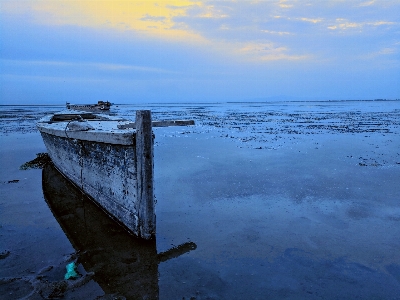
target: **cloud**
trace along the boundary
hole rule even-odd
[[[364,60],[366,60],[378,62],[391,62],[393,68],[395,65],[400,66],[400,60],[398,59],[398,55],[400,52],[400,42],[392,42],[390,43],[386,43],[386,45],[376,45],[372,51],[369,51],[359,56],[359,59]]]
[[[343,19],[339,18],[341,19],[336,19],[336,25],[332,25],[327,27],[328,29],[335,30],[337,29],[344,30],[358,28],[362,28],[364,24],[362,23],[350,22],[344,19]]]
[[[374,4],[375,4],[376,1],[374,0],[370,0],[372,1],[364,2],[361,3],[357,6],[361,7],[370,6]]]
[[[71,25],[95,28],[111,28],[119,30],[130,30],[145,34],[167,39],[182,39],[189,38],[193,41],[197,39],[201,40],[201,37],[193,32],[186,30],[176,24],[174,18],[185,15],[187,10],[194,6],[201,5],[201,3],[189,0],[182,0],[160,1],[155,0],[137,1],[116,0],[114,1],[89,1],[59,0],[55,1],[49,0],[32,0],[30,1],[6,1],[6,7],[8,11],[23,12],[31,14],[38,23],[53,25]]]
[[[167,73],[172,74],[177,72],[164,69],[150,67],[122,64],[103,63],[97,62],[75,62],[63,61],[41,60],[18,60],[0,59],[0,64],[4,66],[11,67],[9,66],[18,67],[45,67],[66,68],[73,68],[88,69],[90,68],[95,70],[120,71],[131,71],[153,73]]]
[[[286,31],[279,31],[265,30],[261,30],[262,32],[274,35],[291,35],[294,34]]]
[[[300,18],[298,19],[305,22],[309,22],[315,24],[321,22],[322,22],[323,19],[321,18],[316,18],[318,19],[312,18]]]
[[[294,60],[304,60],[309,57],[305,55],[301,55],[289,54],[287,48],[283,46],[277,46],[273,43],[249,43],[241,47],[238,47],[238,53],[243,54],[249,58],[250,60],[263,61],[289,60],[293,61]]]
[[[164,22],[168,19],[164,16],[152,16],[148,14],[145,14],[140,20],[144,21],[157,22]]]
[[[279,7],[287,9],[285,8],[292,8],[293,6],[293,4],[287,4],[287,0],[280,0],[279,3]]]
[[[375,21],[377,22],[373,22],[365,23],[368,25],[375,26],[390,25],[394,25],[399,24],[395,22],[383,21]]]
[[[366,26],[375,26],[375,27],[379,26],[390,25],[398,25],[398,23],[396,22],[388,21],[384,21],[364,22],[351,22],[345,19],[339,18],[338,18],[335,25],[328,26],[327,28],[331,30],[340,30],[357,29],[361,29],[365,27]]]
[[[199,14],[198,15],[199,18],[208,18],[217,19],[226,18],[230,16],[227,13],[220,9],[216,9],[214,5],[210,5],[204,6],[204,4],[201,13]]]
[[[399,28],[397,12],[400,6],[393,1],[310,1],[277,1],[163,0],[133,1],[123,0],[108,1],[80,0],[41,0],[19,1],[3,0],[7,13],[20,14],[21,25],[28,26],[33,19],[40,29],[39,34],[42,38],[42,44],[36,44],[36,54],[28,49],[23,53],[25,57],[36,59],[29,62],[36,66],[42,65],[50,67],[56,64],[61,68],[79,68],[75,63],[62,62],[66,60],[97,60],[80,64],[82,68],[104,72],[117,73],[159,73],[172,74],[169,70],[192,70],[197,71],[201,68],[211,70],[213,65],[219,65],[236,66],[279,65],[270,62],[290,62],[289,66],[295,66],[297,62],[307,61],[313,66],[349,62],[365,53],[372,53],[377,58],[391,55],[394,59],[393,48],[385,41],[395,38]],[[70,34],[70,40],[64,36],[53,38],[63,46],[47,45],[45,36],[49,31]],[[8,51],[10,57],[17,57],[16,51],[26,39],[20,38],[21,42]],[[81,39],[83,43],[76,44],[73,50],[67,48],[70,42]],[[45,45],[54,50],[42,56],[35,57],[37,53],[46,53]],[[34,35],[26,34],[29,41],[35,43],[37,38],[28,38]],[[63,58],[57,57],[60,52],[64,54]],[[102,48],[92,48],[93,43]],[[85,56],[77,49],[84,49]],[[352,35],[352,39],[348,38],[345,33]],[[381,50],[373,48],[378,44]],[[78,32],[85,32],[85,37]],[[28,16],[29,22],[24,18]]]
[[[389,55],[397,53],[396,49],[394,48],[385,48],[381,49],[378,53],[382,55]]]

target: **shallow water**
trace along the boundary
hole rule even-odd
[[[65,299],[93,299],[109,295],[141,298],[146,294],[151,298],[174,299],[400,299],[400,135],[400,102],[386,102],[325,102],[255,103],[117,106],[112,112],[132,119],[136,109],[151,108],[154,119],[195,119],[197,125],[188,127],[155,128],[155,191],[157,202],[157,237],[154,245],[144,245],[108,224],[111,234],[101,226],[109,221],[96,215],[83,204],[80,193],[56,181],[50,201],[45,197],[47,184],[42,186],[42,170],[19,170],[19,166],[46,150],[34,126],[36,119],[48,111],[56,111],[54,107],[0,107],[0,114],[7,116],[6,122],[2,118],[0,189],[0,251],[6,250],[0,261],[0,293],[8,299],[16,299],[29,295],[28,299],[39,299],[49,295],[49,282],[61,282],[68,262],[77,259],[78,269],[87,281],[62,293]],[[65,203],[67,199],[77,201],[75,213],[70,213],[61,206],[61,214],[49,202]],[[67,228],[68,220],[78,224],[77,228]],[[141,288],[133,285],[142,279]],[[140,271],[142,266],[150,266],[146,271]],[[24,119],[24,113],[35,118]],[[143,264],[136,265],[140,256]]]

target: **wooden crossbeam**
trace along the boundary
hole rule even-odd
[[[195,125],[195,124],[194,120],[161,120],[159,121],[152,121],[152,127],[161,127],[178,126],[182,126]],[[136,128],[136,124],[137,123],[134,122],[130,123],[118,125],[118,129],[134,129]]]

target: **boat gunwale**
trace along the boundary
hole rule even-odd
[[[37,127],[39,131],[45,133],[59,137],[73,139],[105,143],[120,145],[134,145],[134,141],[135,131],[131,130],[122,130],[116,129],[112,131],[89,130],[83,131],[74,131],[66,130],[66,127],[62,128],[49,128],[38,123]]]
[[[77,111],[65,110],[63,111],[48,115],[39,120],[37,124],[37,129],[41,132],[64,138],[76,139],[81,140],[121,145],[134,145],[134,139],[136,131],[135,129],[120,129],[119,126],[130,122],[128,120],[117,117],[99,114],[94,114],[82,111]],[[86,130],[69,130],[68,125],[73,122],[87,122],[94,128]],[[70,118],[66,120],[52,120],[55,115],[60,116],[66,116]],[[91,119],[85,119],[85,116],[89,114]],[[76,119],[72,117],[76,115]]]

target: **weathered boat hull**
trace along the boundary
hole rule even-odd
[[[132,146],[122,145],[115,145],[72,139],[59,137],[45,133],[41,133],[44,142],[51,158],[57,169],[73,182],[77,186],[94,199],[112,215],[123,223],[123,224],[136,233],[138,225],[137,210],[135,206],[137,182],[136,177],[136,168],[134,165],[135,152]]]
[[[89,105],[70,105],[69,104],[68,109],[79,110],[97,111],[106,111],[110,110],[110,107],[108,106]]]
[[[95,111],[97,110],[106,111],[110,110],[111,104],[110,102],[106,101],[98,101],[98,103],[96,104],[71,104],[67,102],[66,105],[67,109],[78,110],[84,110]]]
[[[141,238],[149,239],[155,235],[156,226],[155,213],[155,206],[153,192],[153,142],[150,111],[145,111],[148,115],[148,120],[143,122],[141,115],[137,116],[137,130],[117,130],[118,121],[105,121],[109,127],[114,125],[115,130],[105,130],[99,128],[88,131],[70,131],[66,129],[72,121],[57,122],[55,123],[44,121],[37,124],[50,157],[58,170],[74,184],[93,199],[107,212],[126,227],[130,231]],[[95,125],[96,121],[90,123]]]

